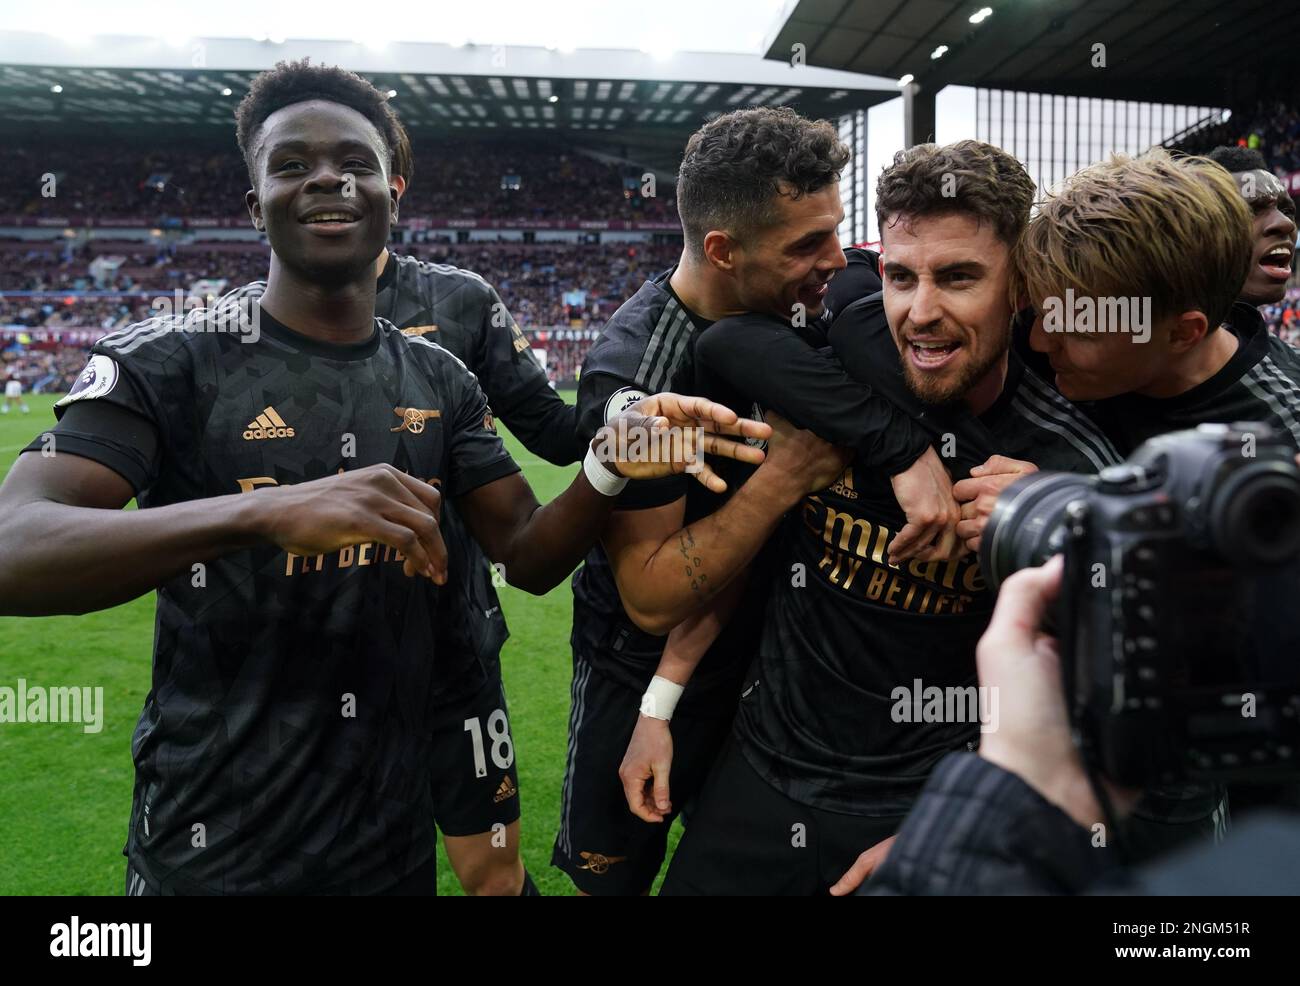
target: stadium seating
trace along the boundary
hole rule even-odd
[[[233,144],[187,149],[174,144],[155,150],[144,150],[140,141],[107,141],[88,146],[85,141],[42,140],[0,148],[0,168],[8,178],[0,190],[0,216],[122,218],[138,220],[244,218],[243,199],[249,184],[246,168]],[[469,147],[417,147],[412,185],[403,202],[403,216],[453,219],[579,221],[640,220],[676,222],[676,212],[670,189],[651,198],[640,195],[643,168],[606,163],[561,147],[549,148],[511,142]],[[54,175],[53,194],[47,194],[46,175]]]
[[[112,233],[72,249],[62,240],[0,242],[0,347],[7,372],[16,372],[27,388],[64,389],[77,375],[89,343],[101,334],[150,316],[154,297],[189,288],[199,279],[223,279],[231,286],[265,276],[267,246],[247,241],[202,240],[178,245],[111,238]],[[56,138],[0,148],[0,166],[14,179],[0,188],[0,216],[35,217],[85,216],[101,224],[119,216],[165,221],[220,220],[242,225],[247,174],[234,146],[142,150],[139,141],[67,142]],[[572,224],[591,221],[677,222],[672,196],[641,197],[639,168],[604,162],[559,146],[502,141],[459,148],[422,148],[415,161],[414,182],[403,199],[402,212],[418,231],[426,221]],[[494,285],[534,345],[547,351],[548,371],[556,382],[572,383],[591,342],[609,316],[644,278],[673,264],[681,248],[677,244],[486,241],[455,243],[446,235],[421,231],[402,249],[424,259],[474,270]],[[1279,174],[1300,170],[1300,110],[1291,104],[1261,103],[1252,110],[1235,112],[1227,122],[1194,132],[1175,149],[1199,154],[1221,144],[1255,145]],[[1261,309],[1271,329],[1293,344],[1300,343],[1300,290],[1297,286],[1281,303]],[[35,339],[34,348],[16,344],[18,331],[30,328],[62,331],[59,338]],[[41,195],[42,175],[56,175],[55,196]]]
[[[0,298],[0,332],[15,338],[15,328],[68,329],[61,344],[82,353],[98,335],[151,316],[153,300],[176,290],[187,291],[199,279],[225,279],[230,287],[266,276],[268,254],[265,246],[198,243],[168,251],[142,251],[138,242],[94,241],[78,250],[38,249],[25,244],[0,243],[0,290],[23,293]],[[677,245],[484,242],[455,245],[443,242],[424,242],[405,249],[424,260],[451,264],[477,272],[495,286],[533,344],[548,351],[548,371],[559,384],[573,381],[587,348],[608,317],[646,278],[675,263],[681,248]],[[26,387],[33,386],[48,368],[44,361],[19,373]],[[96,278],[93,263],[99,257],[123,258],[120,266]],[[73,376],[85,357],[78,355]],[[7,343],[0,333],[0,349]]]
[[[1203,154],[1218,146],[1240,144],[1258,149],[1279,176],[1300,170],[1300,107],[1283,103],[1261,102],[1251,110],[1234,112],[1228,121],[1198,130],[1184,140],[1172,145],[1173,149],[1192,154]]]

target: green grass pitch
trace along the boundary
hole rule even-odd
[[[126,834],[133,778],[129,741],[150,682],[154,602],[150,594],[113,609],[84,616],[32,619],[0,618],[0,685],[15,687],[19,676],[34,684],[103,686],[105,711],[102,732],[88,735],[75,724],[0,724],[0,833],[4,833],[4,852],[0,852],[0,894],[121,895],[125,863],[121,850]],[[520,776],[523,858],[542,892],[549,895],[574,893],[567,877],[549,865],[551,847],[558,821],[569,709],[571,594],[567,581],[540,599],[506,586],[500,592],[511,633],[502,660]],[[28,397],[32,412],[0,415],[0,475],[6,474],[22,447],[53,422],[51,394]],[[577,467],[557,468],[529,453],[502,428],[503,436],[542,503],[561,492],[576,474]],[[439,854],[439,894],[457,895],[461,890],[440,847]]]

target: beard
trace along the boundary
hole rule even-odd
[[[1008,351],[1011,339],[1009,330],[1002,345],[991,347],[986,354],[973,356],[960,369],[941,375],[920,373],[907,359],[902,360],[904,380],[909,390],[924,403],[938,407],[946,407],[960,402],[972,388],[989,373]]]

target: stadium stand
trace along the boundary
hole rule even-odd
[[[438,227],[538,225],[573,229],[587,223],[627,221],[677,226],[673,195],[646,197],[638,193],[643,171],[635,166],[602,161],[566,146],[499,140],[417,154],[414,183],[401,204],[408,242],[393,249],[475,271],[494,284],[535,347],[547,350],[548,372],[557,384],[573,382],[589,345],[610,315],[646,276],[673,264],[681,247],[673,242],[586,243],[572,240],[521,242],[517,236],[459,242]],[[56,389],[70,383],[90,343],[101,334],[149,316],[159,294],[191,290],[196,281],[211,280],[234,286],[266,275],[266,244],[248,240],[169,240],[115,239],[106,228],[101,237],[72,244],[62,239],[0,241],[0,352],[28,389]],[[142,150],[139,141],[112,137],[92,142],[53,139],[40,145],[19,141],[0,150],[0,166],[17,179],[0,188],[0,214],[24,222],[59,219],[111,227],[123,219],[138,229],[143,215],[165,227],[242,226],[246,220],[237,207],[248,181],[235,148],[220,145]],[[1186,153],[1202,153],[1223,143],[1257,147],[1282,178],[1300,170],[1300,110],[1294,103],[1262,102],[1170,145]],[[1300,342],[1300,285],[1280,303],[1261,309],[1270,329],[1289,342]],[[53,173],[58,193],[41,195],[41,178]]]
[[[192,219],[243,218],[241,205],[248,183],[245,167],[234,146],[143,150],[139,141],[109,140],[98,143],[45,138],[0,150],[0,167],[9,178],[0,192],[0,216],[47,217],[130,218],[137,226],[141,217]],[[578,221],[613,220],[676,222],[675,204],[670,193],[648,197],[639,194],[644,168],[607,163],[563,147],[545,148],[510,141],[430,150],[416,154],[413,185],[403,203],[404,215],[452,219]],[[55,176],[51,195],[44,175]]]
[[[1260,102],[1252,109],[1235,112],[1224,122],[1197,130],[1186,139],[1170,145],[1172,149],[1191,154],[1205,153],[1220,145],[1240,145],[1258,149],[1279,176],[1300,170],[1300,109],[1296,105],[1278,102]]]
[[[156,299],[178,290],[189,293],[196,281],[224,281],[228,287],[265,277],[269,257],[265,246],[254,242],[222,243],[200,241],[171,249],[143,250],[139,241],[94,240],[77,248],[14,242],[0,243],[0,346],[14,346],[22,329],[45,329],[51,345],[76,347],[76,364],[91,341],[106,332],[150,316]],[[681,248],[673,244],[626,243],[598,245],[568,242],[521,243],[476,241],[471,243],[426,242],[393,248],[435,263],[447,263],[474,271],[493,283],[536,348],[546,349],[548,370],[557,384],[573,382],[587,348],[609,316],[644,278],[673,264]],[[24,375],[25,388],[36,383]]]

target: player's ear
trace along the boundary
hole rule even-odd
[[[262,212],[259,198],[255,189],[249,189],[246,193],[245,200],[253,226],[256,230],[265,232],[265,224]]]
[[[1207,316],[1198,309],[1183,312],[1172,318],[1169,331],[1170,348],[1176,353],[1184,353],[1191,349],[1205,337],[1210,330]]]
[[[400,198],[405,188],[405,181],[399,176],[395,175],[390,178],[390,182],[388,188],[390,200],[390,224],[397,224],[399,217]]]
[[[706,234],[703,244],[704,256],[712,266],[722,271],[730,272],[734,266],[734,259],[733,254],[737,244],[735,240],[728,234],[719,230],[711,230]]]

